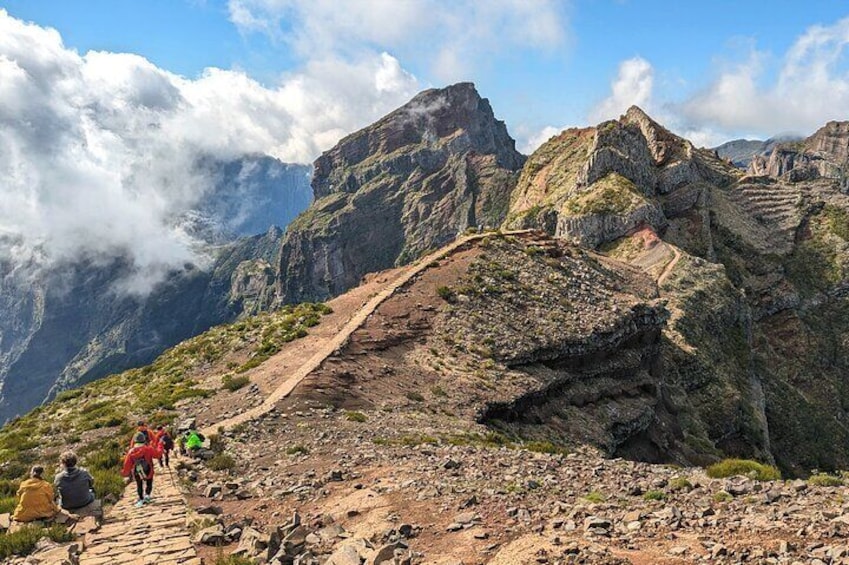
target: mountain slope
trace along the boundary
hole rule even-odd
[[[310,167],[284,164],[267,157],[250,157],[225,163],[209,160],[198,164],[200,173],[216,180],[196,209],[175,219],[183,231],[200,242],[198,264],[175,269],[146,295],[123,291],[121,284],[131,273],[130,265],[121,257],[73,262],[48,268],[29,269],[9,263],[0,264],[0,362],[0,422],[21,414],[57,392],[130,367],[147,364],[165,349],[213,326],[259,310],[273,300],[274,267],[283,232],[278,228],[268,229],[274,223],[282,225],[306,207],[310,198],[307,184]]]

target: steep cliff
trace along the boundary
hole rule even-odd
[[[468,227],[500,225],[506,214],[508,202],[518,171],[524,162],[502,121],[497,121],[487,100],[480,97],[471,83],[460,83],[446,88],[425,91],[374,124],[342,139],[337,145],[317,159],[312,184],[316,203],[290,225],[280,253],[278,300],[284,302],[326,298],[355,286],[364,274],[411,261],[425,251],[443,245]]]
[[[848,129],[842,123],[830,123],[802,143],[777,146],[768,157],[754,157],[748,176],[708,150],[699,150],[654,122],[640,110],[632,107],[622,118],[592,128],[564,131],[530,156],[512,198],[508,226],[539,227],[551,233],[627,261],[654,275],[673,315],[664,333],[662,387],[695,461],[722,453],[776,460],[785,470],[801,474],[812,468],[843,468],[849,465],[845,408],[849,402],[843,379],[848,364],[839,343],[847,338],[846,293],[849,258],[849,199],[844,195]]]

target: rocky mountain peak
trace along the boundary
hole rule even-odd
[[[500,225],[506,216],[510,195],[525,159],[517,150],[503,122],[496,119],[488,100],[480,96],[472,83],[460,83],[441,89],[426,90],[372,125],[346,137],[316,160],[312,185],[317,201],[291,225],[280,255],[280,303],[320,298],[338,294],[356,285],[364,274],[407,262],[454,239],[458,233],[470,227]]]
[[[321,155],[315,163],[313,186],[316,199],[337,192],[356,192],[366,180],[350,174],[350,168],[358,166],[366,161],[373,162],[377,156],[389,156],[399,151],[414,152],[418,163],[429,168],[429,153],[444,148],[451,152],[473,151],[480,154],[493,154],[499,166],[512,170],[520,168],[525,158],[515,150],[515,141],[509,136],[504,122],[496,119],[489,101],[481,97],[472,83],[464,82],[442,88],[423,91],[404,105],[373,124],[342,139],[335,147]]]

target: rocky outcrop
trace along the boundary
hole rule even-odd
[[[838,181],[840,188],[845,192],[849,186],[847,178],[847,166],[849,166],[849,122],[831,121],[821,128],[811,136],[799,142],[780,144],[768,154],[758,156],[749,164],[748,173],[755,175],[761,175],[784,179],[791,182],[798,182],[814,180],[818,178],[831,179]]]
[[[703,184],[726,185],[738,174],[733,167],[716,157],[711,151],[697,149],[689,142],[673,134],[658,124],[637,107],[632,107],[618,120],[605,122],[592,129],[568,130],[547,142],[530,157],[513,194],[507,226],[536,227],[581,244],[596,247],[624,236],[643,225],[662,232],[668,221],[662,211],[662,201],[666,195]]]
[[[408,262],[424,252],[447,243],[468,227],[500,225],[505,216],[510,193],[525,158],[516,151],[503,123],[495,119],[488,100],[481,98],[471,83],[461,83],[442,89],[427,90],[368,128],[349,135],[316,160],[312,184],[317,202],[290,225],[279,258],[278,301],[283,303],[333,296],[357,284],[364,274]]]

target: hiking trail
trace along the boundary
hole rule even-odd
[[[196,552],[187,527],[188,508],[186,500],[178,485],[174,472],[158,473],[154,484],[153,503],[135,509],[136,494],[134,481],[128,485],[122,498],[106,515],[100,530],[91,534],[80,557],[80,565],[105,565],[138,564],[175,565],[179,564],[198,565],[202,563]],[[203,428],[200,432],[208,436],[217,433],[219,429],[232,427],[260,417],[273,409],[276,404],[286,397],[311,373],[339,348],[343,347],[349,338],[381,304],[433,263],[450,255],[468,243],[489,237],[499,237],[498,233],[484,233],[460,237],[452,243],[420,259],[408,267],[356,311],[342,328],[299,367],[258,405],[240,414]],[[532,229],[500,232],[503,236],[530,234]],[[180,460],[173,457],[172,463]]]
[[[187,507],[185,498],[180,490],[175,472],[170,470],[159,470],[154,481],[153,501],[141,508],[136,508],[135,482],[130,482],[123,496],[111,510],[99,530],[87,535],[86,546],[80,557],[80,565],[146,564],[167,565],[199,565],[203,562],[198,558],[187,527]],[[178,458],[174,457],[172,461],[177,462]]]

